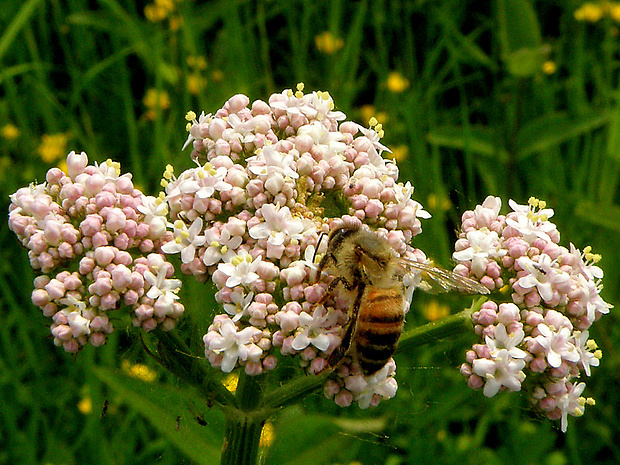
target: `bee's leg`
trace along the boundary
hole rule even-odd
[[[359,284],[357,294],[352,309],[349,321],[346,328],[342,343],[333,351],[328,360],[328,366],[333,370],[340,364],[351,348],[353,338],[357,328],[357,322],[359,310],[364,292],[365,286],[364,284]]]
[[[352,288],[346,280],[345,278],[341,277],[335,277],[329,284],[327,289],[325,293],[317,303],[319,305],[324,303],[334,291],[338,284],[342,282],[344,286],[347,290],[351,290]]]
[[[316,270],[316,283],[320,280],[322,272],[325,268],[330,260],[334,262],[335,262],[335,258],[332,252],[327,251],[320,261]]]

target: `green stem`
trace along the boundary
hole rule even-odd
[[[256,378],[243,373],[240,377],[236,395],[239,405],[239,409],[225,409],[226,418],[226,428],[221,460],[221,465],[256,465],[258,458],[261,431],[268,415],[261,411],[256,410],[261,401],[262,393],[262,387]]]
[[[432,342],[467,331],[472,331],[472,323],[471,318],[472,314],[480,309],[482,305],[487,299],[483,297],[473,302],[471,307],[460,312],[437,321],[432,322],[406,332],[401,336],[398,347],[398,351],[408,350],[412,348]]]

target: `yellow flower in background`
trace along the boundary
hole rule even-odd
[[[160,90],[152,88],[148,89],[143,99],[143,103],[147,109],[147,110],[144,116],[147,119],[151,120],[155,119],[158,110],[167,110],[170,106],[170,99],[167,92],[164,90]]]
[[[175,9],[175,0],[155,0],[152,4],[147,4],[144,8],[144,14],[147,19],[152,22],[160,22],[168,18]]]
[[[548,75],[554,74],[557,70],[557,65],[554,61],[548,60],[543,63],[542,68],[543,72]]]
[[[189,67],[198,70],[205,70],[207,67],[207,62],[204,56],[188,56],[187,59],[187,63]]]
[[[404,77],[401,73],[396,71],[392,71],[388,76],[387,81],[387,87],[391,92],[396,93],[401,93],[409,87],[409,80]]]
[[[186,85],[189,92],[194,95],[198,95],[206,86],[207,82],[205,77],[201,74],[197,72],[189,74],[186,78]]]
[[[143,364],[133,364],[127,360],[123,360],[121,366],[122,370],[130,376],[147,382],[151,382],[155,380],[156,376],[156,372],[151,369],[147,366]]]
[[[578,21],[597,22],[604,16],[606,9],[602,3],[598,3],[586,2],[579,8],[574,12],[574,16]]]
[[[68,135],[64,133],[58,133],[56,134],[44,134],[38,147],[37,152],[43,161],[50,164],[55,162],[68,154],[66,149],[68,141]]]
[[[344,43],[342,38],[336,36],[329,31],[325,31],[315,37],[315,45],[318,50],[324,54],[331,55],[335,53],[343,47]]]
[[[432,299],[424,306],[423,310],[423,314],[427,320],[431,321],[435,321],[446,317],[450,315],[450,310],[448,306],[443,304],[440,304],[438,300]]]
[[[14,125],[10,123],[8,123],[3,126],[1,130],[2,137],[7,140],[13,140],[20,136],[20,130]]]
[[[213,82],[222,82],[224,79],[224,73],[220,70],[213,70],[211,74],[211,78]]]
[[[370,119],[374,117],[379,123],[384,124],[388,121],[388,115],[384,112],[380,112],[376,113],[376,110],[374,106],[375,105],[367,104],[360,107],[359,111],[360,115],[360,121],[370,121]]]
[[[85,415],[92,413],[92,400],[89,396],[85,396],[78,402],[77,407],[80,412]]]
[[[431,193],[428,197],[428,201],[427,206],[430,211],[439,209],[442,211],[446,211],[448,210],[453,206],[450,200],[444,196],[439,197],[435,193]]]
[[[402,144],[394,147],[391,147],[392,152],[391,156],[396,159],[397,162],[400,162],[406,159],[408,155],[408,148],[406,145]]]
[[[609,14],[612,20],[616,22],[620,22],[620,3],[615,2],[617,3],[612,3],[608,5],[609,10]]]

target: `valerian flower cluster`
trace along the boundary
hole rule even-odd
[[[327,277],[316,276],[316,265],[327,245],[320,235],[343,225],[356,226],[367,225],[384,237],[397,252],[425,258],[408,245],[412,237],[421,232],[420,219],[429,216],[411,196],[413,187],[397,182],[398,170],[395,163],[381,156],[388,149],[379,142],[383,129],[374,122],[369,129],[347,120],[342,112],[334,111],[334,103],[327,92],[303,93],[301,84],[296,91],[288,90],[272,95],[267,102],[259,100],[252,102],[245,95],[236,95],[214,114],[188,114],[189,136],[186,145],[192,145],[192,158],[198,165],[175,176],[171,168],[164,173],[165,198],[170,210],[174,239],[161,247],[165,253],[181,253],[181,270],[202,280],[211,279],[217,288],[216,298],[224,310],[217,315],[204,338],[205,353],[212,365],[228,373],[240,365],[249,375],[257,375],[274,368],[281,357],[296,357],[301,367],[311,375],[326,370],[328,356],[341,343],[351,303],[350,297],[339,291],[322,302],[327,289]],[[372,377],[364,377],[355,363],[342,363],[325,386],[324,393],[342,407],[356,402],[364,408],[396,395],[395,365],[392,361]]]
[[[460,368],[473,389],[483,388],[484,396],[492,397],[501,390],[519,391],[523,385],[533,404],[551,419],[561,419],[561,429],[566,432],[568,415],[581,416],[586,405],[595,402],[581,396],[586,384],[577,380],[583,374],[590,376],[592,367],[598,366],[601,353],[588,331],[591,325],[612,308],[601,297],[603,271],[595,264],[600,258],[587,248],[582,252],[570,244],[569,248],[559,245],[560,235],[555,224],[549,221],[554,212],[542,201],[531,198],[526,206],[509,201],[512,212],[500,216],[501,200],[495,197],[488,197],[483,204],[463,214],[461,231],[453,257],[458,263],[454,271],[475,278],[491,290],[498,290],[508,297],[504,302],[487,301],[473,317],[476,332],[481,339],[467,354],[467,362]]]
[[[39,273],[35,280],[32,301],[43,310],[44,315],[52,319],[51,330],[56,345],[62,345],[66,351],[76,352],[87,343],[101,346],[113,329],[112,319],[120,317],[117,311],[121,303],[131,309],[133,324],[148,331],[158,327],[171,330],[185,309],[176,296],[181,283],[172,277],[174,269],[161,252],[161,246],[172,237],[166,229],[165,204],[157,206],[155,198],[145,196],[133,186],[130,173],[121,175],[119,164],[109,160],[99,165],[88,165],[87,155],[72,152],[67,157],[68,175],[57,168],[48,170],[45,183],[22,188],[12,195],[9,213],[9,226],[27,249],[32,268]]]

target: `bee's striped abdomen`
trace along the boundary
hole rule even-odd
[[[401,286],[386,289],[368,286],[365,290],[358,313],[357,325],[355,337],[355,347],[356,357],[364,374],[369,375],[374,373],[383,367],[395,352],[398,340],[402,332],[404,320],[404,298]]]

